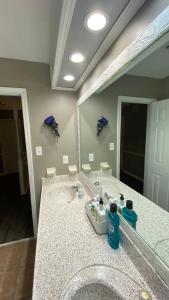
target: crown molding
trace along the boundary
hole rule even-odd
[[[104,86],[105,89],[105,84],[114,82],[116,79],[126,73],[126,69],[127,70],[134,60],[139,59],[139,55],[143,52],[154,43],[159,40],[159,38],[166,34],[169,29],[169,6],[157,16],[152,23],[150,23],[142,33],[127,47],[110,63],[109,67],[106,68],[94,82],[81,96],[78,100],[78,105],[82,104],[85,101],[93,94]]]
[[[75,86],[75,88],[77,91],[92,71],[100,61],[103,56],[118,37],[125,27],[134,16],[136,13],[141,7],[144,4],[146,0],[130,0],[130,1],[126,6],[111,29],[101,45],[92,59],[88,65],[84,72]]]
[[[73,88],[57,87],[59,86],[55,87],[54,86],[53,90],[64,91],[71,91],[75,92],[77,90]]]
[[[71,24],[74,11],[76,4],[76,0],[63,0],[60,23],[56,49],[55,56],[53,71],[51,79],[52,79],[52,89],[56,89],[55,88],[57,85],[58,80],[62,62],[65,49],[68,36]]]

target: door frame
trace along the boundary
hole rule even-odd
[[[0,95],[3,96],[20,96],[21,98],[22,109],[24,125],[25,140],[26,144],[26,149],[28,165],[28,173],[29,177],[30,193],[31,201],[32,217],[33,223],[34,235],[36,238],[37,232],[37,223],[38,225],[37,218],[37,209],[36,205],[35,186],[34,174],[33,163],[32,149],[31,136],[30,123],[29,118],[28,105],[27,94],[26,89],[22,88],[4,87],[0,87]]]
[[[117,139],[116,156],[116,176],[120,181],[120,152],[121,134],[121,117],[122,103],[131,103],[142,104],[146,104],[148,105],[155,101],[156,101],[156,99],[148,98],[137,97],[123,96],[118,96],[117,114]],[[147,127],[146,132],[148,132],[148,128],[149,124],[148,119],[148,113],[147,115]],[[145,156],[146,154],[146,148],[145,150]],[[147,137],[146,138],[147,140]]]

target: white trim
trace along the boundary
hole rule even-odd
[[[121,113],[122,103],[134,103],[145,104],[149,104],[156,100],[157,99],[148,98],[132,97],[124,96],[120,96],[118,97],[117,114],[117,136],[116,159],[116,176],[120,181],[120,145],[121,127]]]
[[[147,53],[148,47],[157,41],[159,46],[159,43],[158,39],[164,35],[169,29],[169,6],[157,16],[152,23],[150,23],[142,33],[127,47],[118,55],[116,59],[112,60],[112,61],[109,65],[93,83],[81,96],[78,100],[79,105],[85,101],[93,94],[102,87],[108,82],[111,83],[124,74],[125,74],[128,67],[131,66],[132,61],[135,60],[135,63],[138,63],[138,59],[139,55],[143,52]]]
[[[60,70],[62,63],[67,40],[71,24],[74,11],[76,3],[76,0],[63,0],[62,10],[61,15],[60,23],[56,49],[55,56],[55,58],[53,72],[51,80],[52,82],[52,89],[56,87],[59,76]]]
[[[168,32],[161,36],[161,38],[156,40],[152,45],[148,47],[141,53],[135,58],[130,62],[123,67],[125,68],[120,69],[115,75],[106,82],[105,83],[104,85],[100,87],[97,91],[99,93],[105,89],[114,82],[125,74],[129,72],[131,70],[137,65],[144,60],[153,53],[168,43],[169,39],[169,32]],[[133,76],[135,75],[130,75]]]
[[[75,88],[71,88],[59,87],[54,87],[51,89],[61,91],[71,91],[75,92],[77,90]]]
[[[79,173],[81,169],[81,149],[80,142],[81,144],[80,131],[80,110],[79,112],[80,108],[78,105],[78,103],[76,104],[77,114],[77,121],[78,137],[78,163]]]
[[[35,192],[34,173],[33,166],[32,147],[31,140],[30,127],[28,110],[28,106],[26,89],[22,88],[2,87],[0,87],[0,95],[9,96],[19,96],[21,97],[22,107],[23,116],[24,124],[25,138],[27,155],[28,165],[29,180],[30,188],[31,202],[33,223],[34,233],[35,237],[37,234],[37,214],[36,201]]]
[[[150,133],[151,116],[151,112],[152,106],[148,106],[147,117],[147,121],[146,136],[145,153],[145,159],[144,176],[144,181],[145,181],[143,193],[144,196],[147,197],[146,195],[147,195],[146,191],[148,179],[147,177],[148,173],[148,164],[147,166],[146,162],[149,156],[149,147]]]
[[[75,90],[78,90],[83,83],[97,64],[98,64],[103,56],[118,37],[121,33],[122,31],[129,22],[144,3],[147,0],[130,0],[130,1],[124,9],[113,26],[109,32],[101,45],[90,62],[82,75],[78,81],[75,86]]]
[[[16,104],[13,109],[13,113],[16,127],[16,131],[17,145],[18,161],[19,178],[20,184],[20,189],[21,195],[25,194],[24,184],[23,171],[23,163],[21,155],[21,141],[19,131],[18,113],[16,106]]]

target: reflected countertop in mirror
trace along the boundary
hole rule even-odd
[[[107,193],[116,196],[120,193],[124,194],[125,200],[131,199],[134,204],[134,209],[138,215],[138,219],[136,231],[139,235],[163,262],[169,267],[169,150],[169,69],[167,65],[169,61],[169,52],[166,44],[131,70],[108,87],[94,94],[79,106],[80,157],[81,170],[85,173],[92,183],[99,182],[101,187],[102,194]],[[102,120],[107,119],[107,124],[101,124]],[[107,168],[107,176],[102,176]],[[81,167],[86,164],[86,168]]]

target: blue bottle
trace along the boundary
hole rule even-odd
[[[113,203],[110,206],[110,210],[108,214],[108,222],[109,220],[108,229],[108,242],[110,246],[114,249],[118,249],[119,248],[120,236],[119,231],[120,219],[118,214],[117,213],[117,204]]]
[[[126,207],[123,207],[122,210],[122,215],[129,224],[135,229],[136,229],[136,223],[138,218],[136,213],[133,209],[133,202],[131,200],[127,200],[126,203]]]

